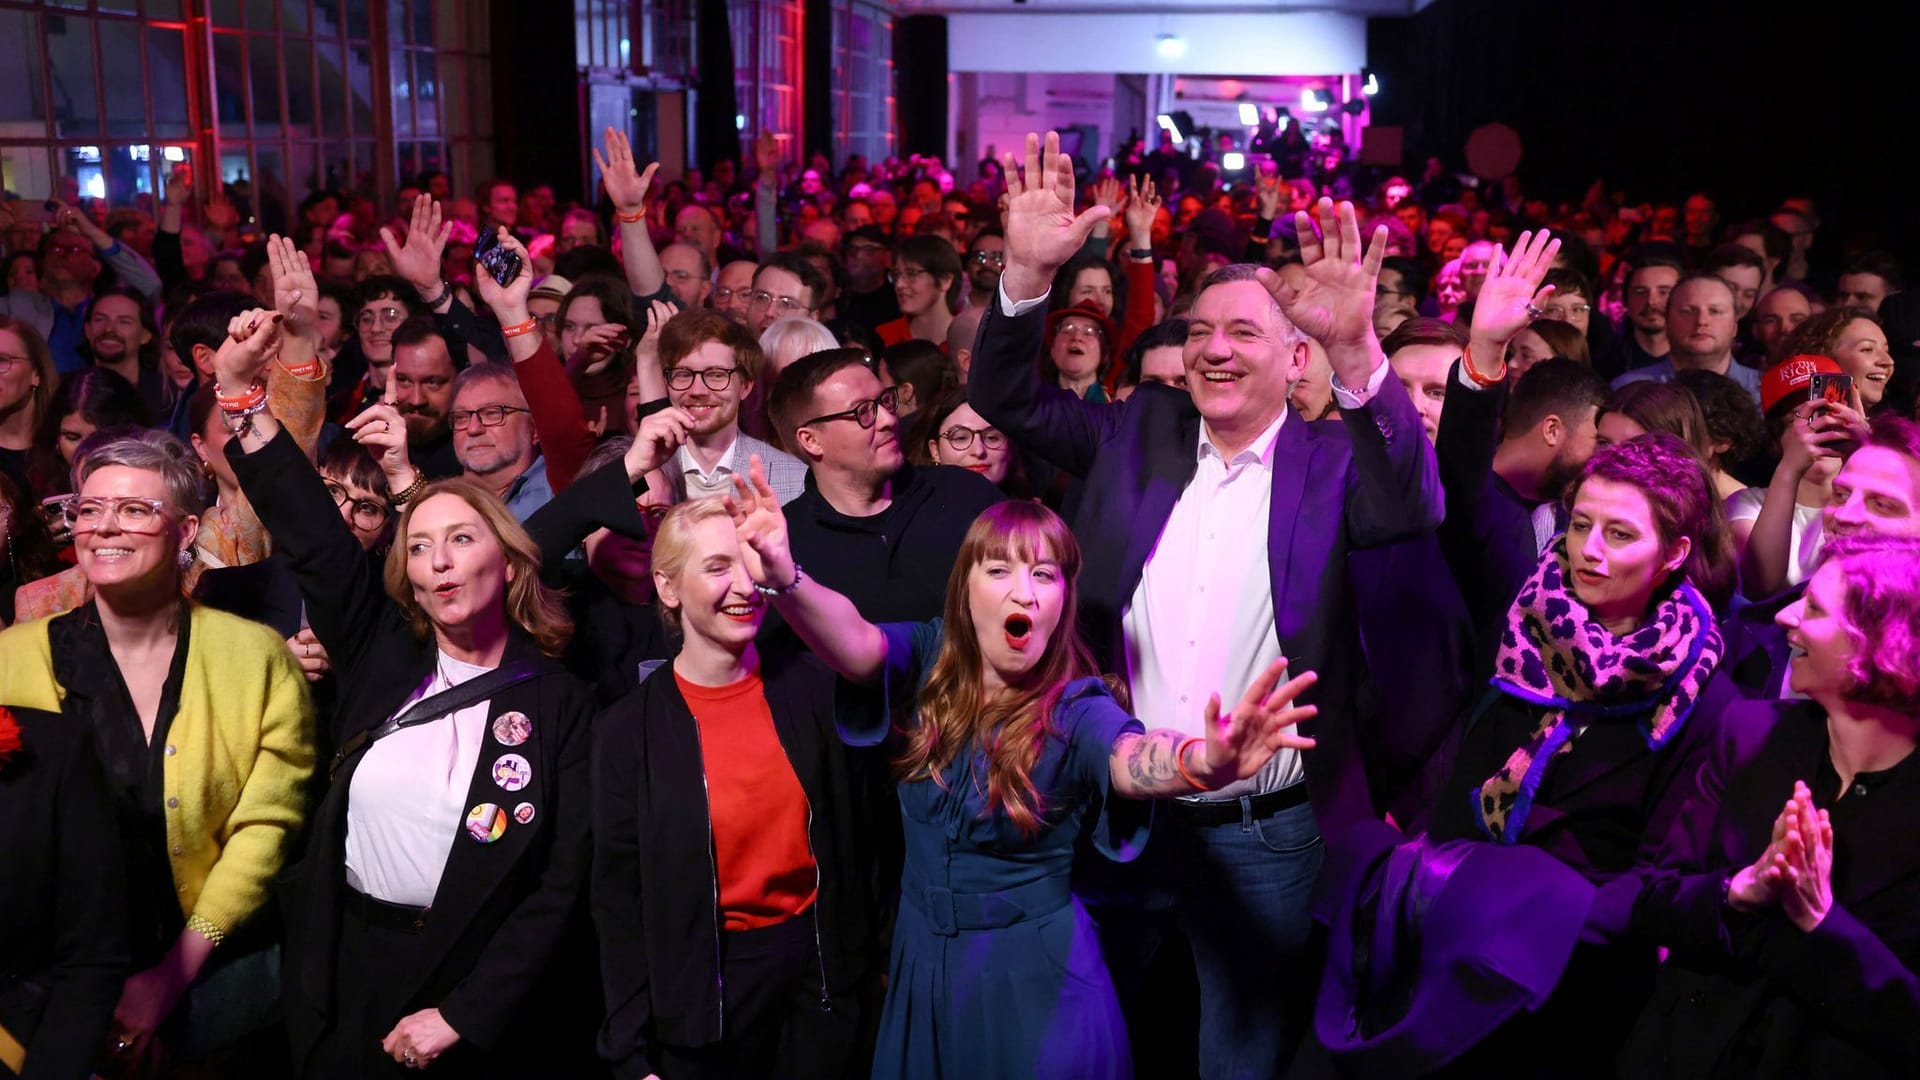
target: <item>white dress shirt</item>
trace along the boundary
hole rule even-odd
[[[463,838],[468,795],[487,730],[490,701],[479,702],[437,719],[401,729],[371,745],[352,777],[347,814],[346,881],[356,891],[386,902],[414,907],[431,907],[453,844]],[[439,651],[433,675],[394,714],[399,715],[416,702],[492,670],[458,661]]]
[[[682,490],[676,493],[682,501],[716,495],[732,494],[733,470],[730,466],[739,436],[736,429],[734,439],[729,441],[722,453],[717,457],[714,469],[710,472],[702,468],[695,459],[690,444],[684,444],[676,450],[671,460],[674,466],[669,472],[670,476],[676,475]]]
[[[1247,448],[1226,461],[1213,444],[1203,422],[1195,475],[1177,501],[1145,565],[1141,579],[1122,614],[1126,670],[1135,713],[1151,727],[1172,727],[1191,736],[1205,736],[1204,711],[1209,695],[1219,692],[1223,711],[1230,711],[1258,675],[1283,654],[1276,632],[1267,551],[1275,445],[1288,415],[1284,412]],[[1290,786],[1304,777],[1299,753],[1285,748],[1274,755],[1256,776],[1210,794],[1215,799],[1257,794]]]

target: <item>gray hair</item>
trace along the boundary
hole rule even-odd
[[[1253,263],[1237,263],[1221,267],[1209,273],[1200,283],[1194,294],[1196,301],[1198,296],[1214,286],[1241,282],[1259,283],[1257,273],[1261,266]],[[1308,335],[1288,319],[1276,300],[1272,305],[1281,329],[1281,345],[1290,349],[1308,340]]]
[[[758,340],[769,370],[781,368],[802,357],[816,352],[839,348],[840,343],[830,329],[813,319],[798,317],[781,318],[771,324]]]
[[[72,469],[73,489],[78,493],[92,474],[105,467],[114,466],[157,472],[163,481],[170,507],[181,516],[197,516],[203,512],[207,502],[204,466],[195,453],[182,441],[162,429],[118,427],[100,431],[84,440],[75,450]]]
[[[457,373],[451,384],[451,393],[448,399],[450,409],[452,403],[456,402],[464,389],[476,383],[485,382],[496,383],[508,386],[524,401],[525,395],[518,382],[516,371],[511,364],[491,361],[470,365]]]

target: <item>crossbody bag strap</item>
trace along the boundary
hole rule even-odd
[[[330,778],[351,757],[375,742],[404,728],[424,723],[485,700],[522,683],[553,673],[552,666],[521,662],[502,666],[460,684],[448,688],[419,701],[398,715],[375,728],[360,731],[346,740],[335,755],[329,771]]]

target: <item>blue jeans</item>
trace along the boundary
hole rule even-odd
[[[1174,911],[1192,949],[1199,986],[1199,1072],[1203,1080],[1264,1080],[1280,1076],[1308,1027],[1320,968],[1309,950],[1310,902],[1325,853],[1311,805],[1303,803],[1257,820],[1244,812],[1239,823],[1184,828],[1187,850]]]

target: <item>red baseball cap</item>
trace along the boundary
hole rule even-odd
[[[1842,374],[1844,370],[1832,359],[1823,355],[1806,354],[1790,357],[1763,372],[1761,387],[1761,402],[1764,413],[1771,413],[1775,406],[1796,392],[1805,394],[1815,373]]]

